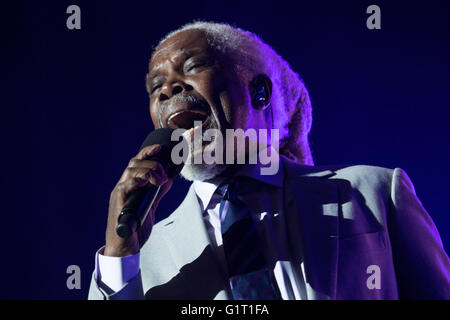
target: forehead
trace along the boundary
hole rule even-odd
[[[191,55],[195,53],[207,53],[210,49],[205,33],[201,30],[184,30],[170,37],[157,47],[151,58],[149,68],[151,70],[167,60],[172,60],[182,55]]]

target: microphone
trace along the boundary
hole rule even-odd
[[[160,191],[161,187],[153,185],[149,184],[134,191],[129,195],[118,218],[118,224],[115,232],[122,238],[129,238],[142,224],[145,220],[152,206]],[[178,165],[174,164],[171,158],[171,153],[173,148],[179,141],[171,141],[171,135],[174,130],[169,128],[160,128],[150,133],[141,145],[140,150],[147,146],[157,144],[161,144],[161,149],[158,154],[147,159],[160,162],[164,168],[169,178],[173,178],[179,174],[184,164],[182,163]]]

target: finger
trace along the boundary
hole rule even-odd
[[[151,173],[148,179],[151,184],[158,186],[165,184],[167,181],[168,180],[167,177],[159,174],[155,171],[151,171]]]
[[[135,177],[148,180],[153,184],[158,185],[165,183],[168,178],[163,166],[159,163],[155,161],[148,161],[148,167],[127,167],[124,172],[120,180],[122,182],[128,179]],[[142,161],[141,159],[137,161]]]
[[[139,167],[140,168],[129,168],[128,166],[124,172],[122,178],[119,180],[122,182],[130,179],[137,178],[148,180],[150,177],[152,169]],[[155,164],[155,169],[157,166],[157,164]]]
[[[125,196],[129,194],[135,190],[148,184],[150,180],[146,179],[142,179],[137,177],[133,177],[117,184],[117,190]]]
[[[163,184],[167,182],[168,178],[167,174],[162,164],[158,162],[157,161],[157,166],[156,170],[153,170],[153,173],[156,173],[159,178],[161,182],[160,184]]]
[[[161,145],[157,144],[149,146],[148,146],[141,149],[137,155],[135,157],[136,159],[141,160],[142,160],[155,155],[161,150]]]
[[[137,167],[146,168],[154,170],[156,170],[158,166],[157,163],[157,161],[151,160],[141,160],[137,158],[132,158],[128,164],[128,167],[131,168]]]
[[[164,184],[167,182],[168,178],[163,167],[160,163],[157,163],[157,168],[148,170],[150,171],[150,172],[148,176],[148,179],[151,184],[159,186]]]

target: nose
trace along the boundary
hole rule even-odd
[[[189,91],[193,89],[190,85],[185,83],[185,82],[178,80],[174,80],[176,81],[167,81],[163,86],[161,89],[160,93],[159,98],[160,101],[164,101],[169,99],[172,97],[185,91]]]

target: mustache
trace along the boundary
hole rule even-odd
[[[182,93],[177,94],[173,97],[172,98],[170,102],[168,101],[164,104],[170,105],[168,104],[187,103],[204,103],[204,101],[195,96],[185,92],[180,92]]]
[[[177,94],[169,99],[161,103],[158,114],[158,120],[161,127],[165,127],[163,124],[162,116],[165,109],[166,110],[170,105],[174,105],[182,103],[185,104],[201,104],[205,106],[209,105],[204,101],[205,100],[199,98],[194,95],[184,92],[182,92]]]

